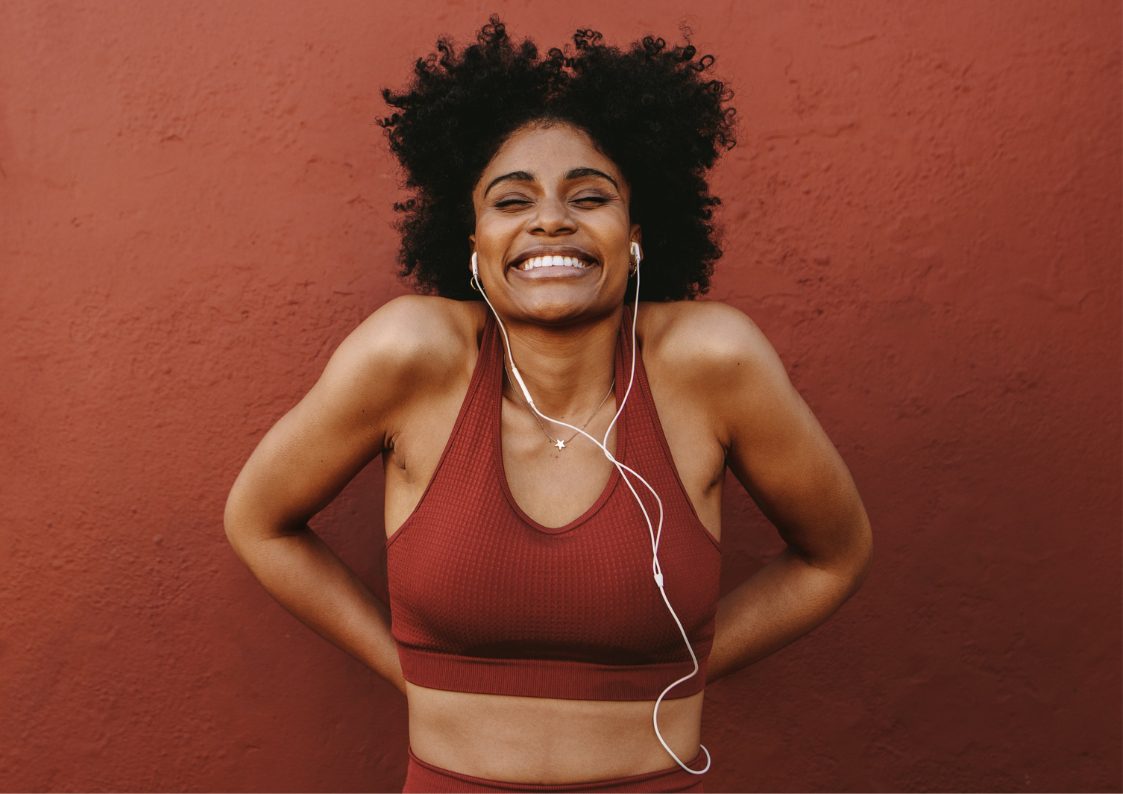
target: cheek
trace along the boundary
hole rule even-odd
[[[509,216],[486,210],[476,217],[475,232],[476,239],[482,243],[483,241],[500,242],[518,232],[521,227],[519,221]]]

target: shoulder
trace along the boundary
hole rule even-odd
[[[743,368],[771,368],[779,365],[779,357],[762,331],[748,315],[733,306],[717,301],[678,301],[662,303],[640,303],[639,324],[643,331],[645,360],[653,356],[662,364],[672,366],[689,376],[724,378]]]
[[[347,336],[337,351],[357,365],[383,371],[388,368],[416,375],[457,365],[476,348],[483,323],[483,313],[475,303],[421,295],[405,295],[390,300],[371,314]]]
[[[670,381],[678,394],[703,406],[723,446],[731,445],[735,427],[754,417],[764,422],[777,405],[793,405],[798,399],[781,359],[763,332],[749,316],[735,307],[717,301],[683,301],[640,305],[639,324],[645,332],[642,338],[644,362],[651,376]]]
[[[390,300],[372,313],[343,340],[332,354],[316,388],[325,393],[325,401],[351,407],[356,416],[379,416],[391,425],[419,399],[449,388],[474,364],[484,316],[477,306],[470,303],[429,296],[407,295]]]

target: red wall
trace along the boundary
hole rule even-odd
[[[703,736],[715,759],[708,791],[1119,791],[1120,765],[1120,191],[1120,9],[1116,2],[649,2],[628,10],[596,0],[554,3],[298,3],[7,2],[0,3],[0,450],[3,502],[0,542],[0,788],[7,790],[388,790],[401,786],[407,741],[404,702],[386,683],[283,612],[230,551],[220,521],[227,488],[259,437],[314,381],[336,343],[400,286],[393,275],[395,174],[379,128],[381,85],[400,86],[441,31],[464,41],[498,8],[514,33],[552,47],[578,27],[594,26],[621,45],[651,30],[674,40],[682,20],[737,93],[741,144],[718,165],[713,187],[725,200],[726,253],[712,296],[738,305],[761,324],[854,473],[876,530],[875,566],[863,589],[831,621],[790,647],[709,689]],[[312,524],[371,585],[381,586],[380,477],[371,466]],[[726,522],[726,589],[780,550],[779,538],[744,496],[730,493]]]

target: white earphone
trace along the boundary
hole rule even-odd
[[[568,428],[583,436],[593,443],[617,469],[623,481],[637,502],[646,522],[652,542],[652,574],[664,602],[679,629],[694,664],[694,670],[666,687],[656,700],[653,715],[653,724],[658,740],[679,766],[689,773],[699,775],[706,773],[711,768],[711,757],[705,745],[699,745],[706,757],[705,766],[700,770],[692,770],[674,753],[664,740],[658,725],[657,713],[660,704],[670,690],[700,672],[700,667],[688,637],[664,590],[664,578],[657,555],[663,521],[663,509],[661,500],[652,486],[638,473],[615,458],[607,448],[608,437],[621,415],[633,387],[637,351],[636,336],[636,322],[638,315],[640,266],[643,256],[639,243],[633,240],[628,248],[635,263],[636,295],[632,318],[631,364],[628,384],[623,398],[605,432],[602,440],[598,440],[582,429],[563,421],[547,416],[538,409],[514,361],[507,332],[499,316],[479,281],[477,252],[471,254],[472,276],[469,283],[481,293],[496,319],[502,334],[512,374],[531,410],[540,418]],[[654,526],[651,517],[630,478],[629,474],[651,493],[658,505],[658,520]]]

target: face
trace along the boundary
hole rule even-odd
[[[473,191],[476,225],[470,241],[478,256],[479,278],[494,307],[504,317],[542,323],[560,323],[610,314],[623,303],[629,275],[629,243],[640,240],[640,228],[629,221],[629,188],[615,164],[597,149],[586,132],[560,122],[548,127],[539,123],[516,130],[502,145],[484,171]]]

